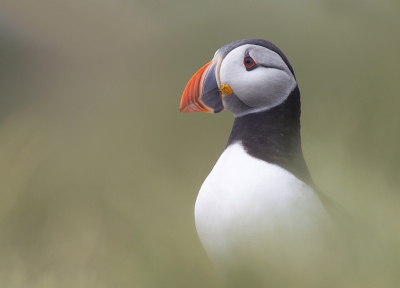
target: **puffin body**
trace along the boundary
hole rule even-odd
[[[243,256],[254,258],[263,250],[273,247],[277,242],[281,244],[290,241],[296,236],[297,243],[306,242],[312,239],[308,236],[314,235],[322,222],[330,219],[318,196],[312,188],[281,167],[256,158],[248,154],[241,143],[238,142],[227,147],[203,184],[198,195],[195,206],[195,219],[198,235],[209,257],[219,269],[225,269],[231,261],[241,261]]]
[[[233,127],[225,149],[201,188],[195,204],[195,219],[198,235],[209,257],[217,268],[224,269],[244,263],[277,257],[283,259],[279,256],[289,254],[295,250],[297,259],[312,259],[311,254],[319,254],[323,236],[321,232],[332,224],[328,206],[330,201],[318,190],[312,180],[302,153],[300,131],[300,93],[292,67],[283,53],[273,43],[260,39],[244,39],[224,46],[216,52],[213,59],[196,73],[190,80],[183,93],[180,106],[181,112],[202,112],[217,113],[225,109],[231,111],[235,117]],[[287,263],[293,263],[291,258]]]

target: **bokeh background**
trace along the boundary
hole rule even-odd
[[[400,2],[388,0],[305,0],[237,1],[85,0],[53,1],[1,0],[0,8],[0,287],[221,287],[221,283],[198,240],[193,219],[193,209],[198,190],[224,148],[234,118],[228,112],[212,115],[181,115],[178,108],[181,94],[187,81],[196,70],[211,59],[217,49],[227,43],[244,38],[264,38],[274,43],[284,51],[294,68],[302,94],[302,133],[304,154],[315,182],[328,194],[348,210],[359,223],[372,230],[393,255],[400,255],[400,127],[400,53]]]

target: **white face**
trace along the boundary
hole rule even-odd
[[[225,108],[233,112],[235,116],[241,116],[245,114],[266,110],[280,104],[286,99],[297,84],[295,79],[289,68],[278,54],[264,47],[257,45],[247,44],[238,47],[229,52],[222,61],[220,68],[219,75],[220,85],[227,84],[232,88],[234,94],[222,94],[222,98]],[[255,61],[256,66],[250,69],[246,69],[244,62],[245,56],[249,60]],[[241,101],[234,100],[234,95]]]

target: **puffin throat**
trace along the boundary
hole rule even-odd
[[[301,145],[300,124],[300,92],[297,86],[284,101],[279,105],[267,110],[243,115],[235,118],[232,130],[226,147],[237,142],[241,142],[245,150],[252,156],[272,164],[276,164],[290,172],[299,179],[308,184],[313,185],[312,179],[303,156]]]

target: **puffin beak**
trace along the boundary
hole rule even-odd
[[[197,71],[191,78],[187,84],[183,92],[180,104],[180,111],[183,113],[201,112],[212,113],[216,113],[220,112],[224,109],[221,97],[221,92],[218,86],[217,75],[217,68],[220,61],[218,57],[216,57]]]

